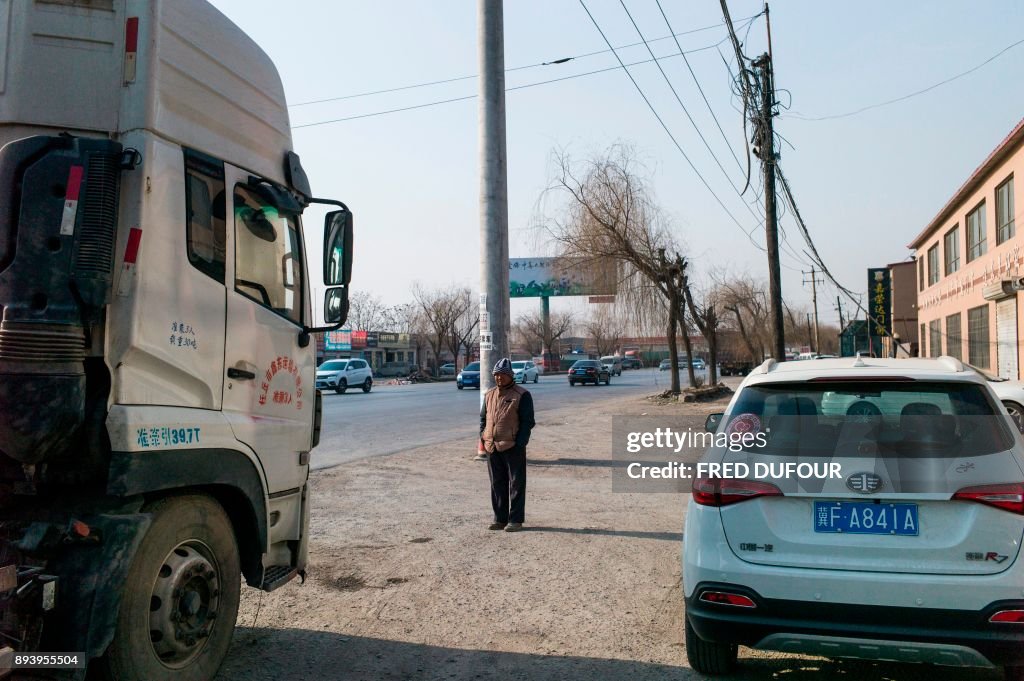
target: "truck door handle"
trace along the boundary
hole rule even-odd
[[[227,368],[227,377],[234,379],[255,379],[256,374],[253,372],[233,367]]]

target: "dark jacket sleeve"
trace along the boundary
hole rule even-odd
[[[529,441],[532,429],[535,425],[534,406],[531,393],[527,392],[520,399],[518,411],[519,423],[516,439],[515,446],[519,448],[525,448]]]
[[[480,411],[480,437],[482,438],[485,429],[486,423],[486,400],[482,400],[482,403]]]

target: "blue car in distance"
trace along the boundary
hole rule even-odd
[[[480,388],[480,366],[479,362],[474,362],[465,366],[463,370],[457,375],[456,379],[457,389],[461,390],[466,387],[471,387]]]

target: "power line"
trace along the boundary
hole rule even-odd
[[[655,60],[656,65],[663,78],[668,85],[673,95],[714,161],[736,193],[742,197],[739,189],[724,168],[682,100],[674,86],[659,62]],[[624,0],[620,0],[620,4],[646,47],[652,58],[654,58],[654,54],[639,27],[626,6]],[[747,206],[751,213],[757,219],[756,214]]]
[[[304,124],[292,125],[292,129],[311,127],[407,111],[435,106],[449,103],[474,99],[478,96],[473,94],[401,107]],[[620,65],[561,77],[507,88],[506,92],[530,88],[577,78],[619,70],[622,66],[620,60]],[[630,63],[625,66],[633,66],[645,64],[662,59],[671,59],[680,55],[674,53],[660,57]],[[718,43],[691,50],[687,53],[693,53],[716,48],[724,39]]]
[[[862,107],[858,109],[844,113],[817,117],[809,117],[794,113],[787,114],[791,117],[807,121],[816,121],[840,119],[853,116],[867,111],[897,103],[918,96],[970,74],[978,70],[996,59],[1015,47],[1024,44],[1024,38],[1004,48],[996,54],[977,65],[963,72],[922,89],[896,98]]]
[[[756,248],[763,250],[765,249],[754,241],[735,217],[729,210],[697,169],[648,98],[614,48],[585,4],[584,0],[578,0],[599,33],[608,45],[621,67],[677,149],[703,184],[719,205],[747,237]]]
[[[677,39],[676,44],[681,56],[683,56],[684,61],[717,127],[739,168],[743,173],[743,167],[731,145],[716,115],[712,109],[698,79],[695,74]],[[655,1],[671,34],[675,36],[674,32],[667,16],[660,3],[660,0]],[[748,154],[747,158],[746,179],[744,192],[749,185],[750,171],[750,160]],[[762,11],[750,19],[751,22],[763,13]]]
[[[389,88],[290,104],[289,108],[364,97],[468,80],[477,78],[479,74],[472,74]],[[606,49],[537,63],[507,68],[505,73],[553,65],[559,65],[567,62],[610,52]],[[720,23],[652,39],[650,42],[658,42],[672,38],[678,44],[678,37],[719,28],[724,24]],[[625,49],[637,46],[642,43],[631,43],[620,46],[615,49]],[[751,21],[761,15],[760,13],[740,21]]]

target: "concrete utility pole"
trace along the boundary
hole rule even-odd
[[[481,405],[486,389],[495,386],[491,370],[497,359],[508,356],[508,330],[510,326],[506,132],[503,27],[503,0],[478,0],[479,70],[480,78],[480,180],[481,254],[480,271],[482,298],[480,306],[481,327]]]
[[[819,322],[816,292],[816,285],[819,281],[816,277],[816,271],[812,265],[810,273],[810,282],[812,286],[812,296],[814,320],[813,340],[815,353],[820,352],[819,337]],[[801,271],[801,274],[806,276],[809,273]],[[823,279],[819,283],[824,283]],[[802,283],[807,284],[806,280]]]

